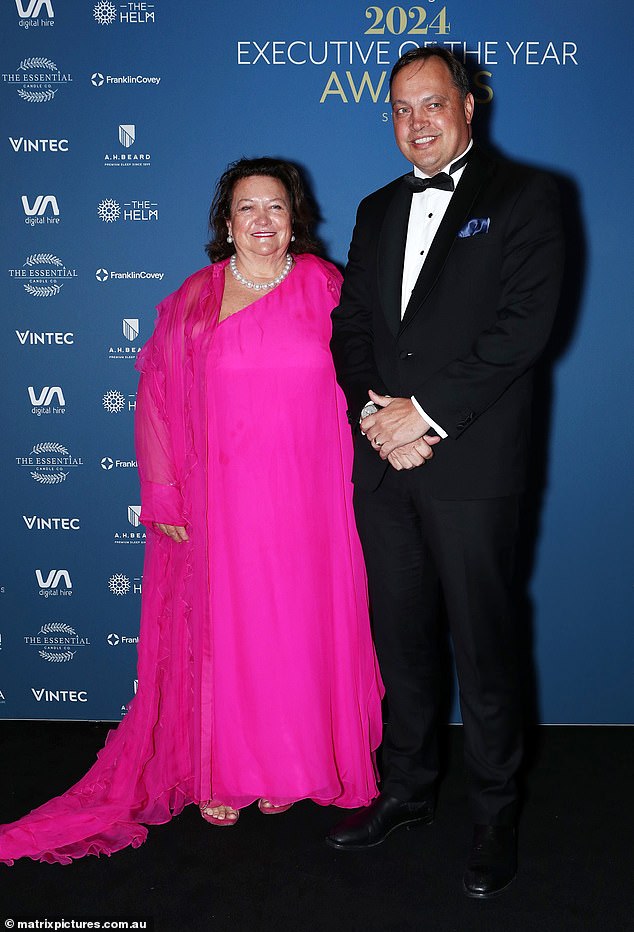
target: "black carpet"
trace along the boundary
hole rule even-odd
[[[241,813],[239,824],[233,829],[218,829],[203,822],[192,806],[170,824],[151,829],[147,843],[137,850],[127,849],[107,859],[90,857],[66,866],[21,861],[11,868],[0,865],[0,931],[8,917],[153,917],[155,932],[178,932],[182,930],[342,932],[570,932],[581,930],[624,932],[634,929],[633,837],[634,747],[631,728],[543,727],[533,737],[520,830],[520,875],[507,892],[489,902],[472,901],[461,893],[461,877],[470,834],[461,751],[462,729],[452,727],[447,741],[447,766],[434,825],[397,830],[382,846],[365,853],[338,853],[323,844],[323,835],[342,813],[303,802],[281,816],[263,817],[254,805]],[[65,789],[85,772],[104,739],[108,726],[83,723],[0,722],[3,753],[0,771],[0,822],[9,821]]]

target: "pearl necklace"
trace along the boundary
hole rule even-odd
[[[230,269],[233,276],[239,283],[255,291],[260,291],[275,287],[281,283],[288,275],[291,270],[293,264],[293,260],[291,255],[287,253],[285,266],[282,272],[278,277],[271,281],[262,283],[256,283],[245,278],[238,270],[235,253],[230,259]]]

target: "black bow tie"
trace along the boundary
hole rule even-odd
[[[471,149],[451,166],[449,172],[441,172],[429,178],[421,178],[413,174],[404,176],[404,180],[407,185],[415,194],[426,190],[430,188],[435,188],[447,191],[454,191],[455,187],[454,181],[451,175],[463,167],[467,162],[471,153]]]
[[[454,191],[454,180],[445,172],[441,172],[430,178],[421,178],[412,174],[404,177],[405,184],[415,193],[423,192],[430,188],[435,188],[451,192]]]

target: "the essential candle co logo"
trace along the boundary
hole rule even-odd
[[[26,646],[36,648],[39,655],[42,659],[50,663],[64,663],[73,660],[78,649],[91,646],[89,638],[80,636],[72,626],[63,622],[52,622],[42,625],[37,634],[33,636],[24,636],[24,642]]]
[[[56,442],[42,442],[34,445],[27,456],[16,457],[16,465],[20,467],[28,467],[33,480],[43,485],[56,485],[65,481],[68,477],[70,469],[83,466],[83,459],[79,457],[74,457],[64,445]]]
[[[28,294],[37,297],[49,297],[59,294],[66,281],[77,277],[76,269],[68,268],[60,258],[53,254],[47,253],[34,253],[27,257],[22,267],[8,270],[10,277],[22,281],[24,289]]]
[[[46,57],[31,57],[22,60],[16,72],[2,74],[2,82],[15,86],[18,94],[25,101],[31,103],[43,103],[53,100],[60,86],[73,82],[70,74],[61,72],[56,63]]]

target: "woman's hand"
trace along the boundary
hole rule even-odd
[[[184,526],[178,526],[160,523],[153,523],[154,530],[155,529],[166,535],[176,542],[184,542],[190,540]]]

